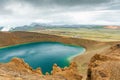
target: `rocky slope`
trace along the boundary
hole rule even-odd
[[[118,44],[110,48],[103,53],[94,55],[91,59],[91,62],[90,60],[87,76],[87,80],[120,80],[120,44]]]
[[[34,70],[26,63],[21,59],[17,58],[13,58],[10,62],[2,64],[4,63],[1,63],[0,66],[0,80],[81,80],[82,78],[82,77],[77,70],[77,66],[74,62],[70,64],[70,66],[69,67],[61,68],[59,67],[55,64],[53,67],[53,71],[50,73],[52,74],[46,73],[46,75],[43,75],[40,69],[41,68],[36,68],[38,69]]]

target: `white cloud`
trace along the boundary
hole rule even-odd
[[[55,6],[48,7],[51,5],[49,4],[40,6],[40,5],[34,6],[24,2],[26,0],[21,0],[21,2],[15,2],[15,0],[10,0],[13,2],[9,2],[7,5],[3,6],[4,11],[9,12],[11,13],[3,14],[4,12],[1,11],[2,14],[0,14],[0,26],[5,26],[4,30],[10,29],[8,28],[22,25],[29,24],[33,22],[47,23],[62,24],[100,24],[117,25],[117,24],[120,25],[120,11],[118,6],[119,6],[120,1],[118,0],[112,0],[108,3],[101,3],[99,6],[95,5],[78,5],[78,2],[76,6],[75,5],[77,3],[74,3],[75,4],[71,6],[70,7],[71,2],[69,5],[65,6],[66,5],[62,6],[62,5],[57,6],[57,4],[54,4]]]

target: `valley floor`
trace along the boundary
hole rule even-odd
[[[41,29],[30,31],[31,32],[37,32],[47,34],[56,35],[70,37],[77,38],[81,38],[93,40],[102,41],[120,41],[120,36],[119,38],[120,30],[120,29],[105,29],[101,28],[99,29],[89,28],[91,29],[87,28],[44,28],[46,29],[43,29],[39,30]]]

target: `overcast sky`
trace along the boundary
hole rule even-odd
[[[16,26],[20,25],[29,24],[33,22],[47,23],[62,24],[104,24],[116,24],[120,25],[120,0],[0,0],[0,25],[3,26],[9,27]]]

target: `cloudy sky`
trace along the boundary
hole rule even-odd
[[[113,24],[120,25],[120,0],[0,0],[0,25],[3,26],[9,27],[22,25],[27,24],[29,24],[33,22],[47,23],[62,24],[104,24]]]

